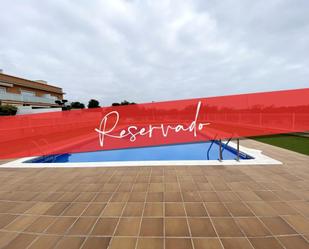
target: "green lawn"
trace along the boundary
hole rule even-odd
[[[278,134],[280,135],[275,135],[256,137],[252,137],[252,139],[265,143],[287,149],[307,155],[309,155],[309,137],[293,135],[289,134]]]

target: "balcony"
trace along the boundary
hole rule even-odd
[[[55,100],[51,98],[40,97],[34,96],[28,96],[19,94],[7,93],[0,92],[0,100],[16,101],[21,102],[30,103],[28,102],[35,103],[53,104],[55,104]]]

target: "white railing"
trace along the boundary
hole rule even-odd
[[[40,103],[55,104],[55,100],[50,98],[41,97],[35,96],[27,96],[19,94],[9,93],[0,93],[0,100],[6,100],[24,102],[31,102]]]

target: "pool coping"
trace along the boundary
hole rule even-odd
[[[238,162],[236,159],[232,160],[221,160],[223,161],[215,160],[183,160],[141,161],[125,161],[103,162],[84,162],[62,163],[25,163],[25,161],[30,160],[37,157],[27,157],[18,159],[4,164],[0,166],[2,168],[79,168],[102,167],[114,167],[137,166],[219,166],[256,165],[279,165],[283,163],[279,161],[263,154],[261,150],[253,149],[242,146],[240,146],[240,151],[248,155],[253,157],[253,159],[240,159]],[[230,141],[229,146],[235,149],[237,148],[236,143]]]

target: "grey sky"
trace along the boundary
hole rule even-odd
[[[63,88],[67,94],[66,98],[72,101],[79,100],[86,102],[91,98],[97,98],[103,106],[125,99],[139,103],[144,102],[211,96],[250,92],[309,87],[309,0],[239,0],[177,0],[173,1],[163,0],[126,0],[26,0],[5,0],[1,2],[0,29],[0,67],[7,73],[31,79],[42,79]]]

